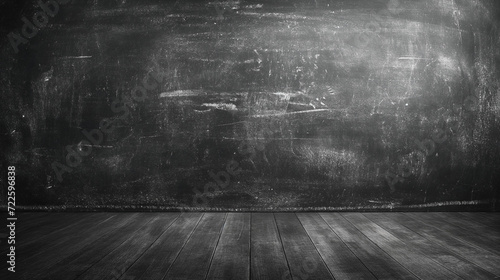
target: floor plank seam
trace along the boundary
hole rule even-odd
[[[97,264],[103,259],[119,248],[122,244],[128,241],[130,237],[128,238],[124,238],[124,240],[120,243],[112,250],[110,250],[107,254],[103,255],[100,259],[96,261],[81,273],[76,277],[73,279],[76,280],[80,278],[85,275],[86,272],[88,271]],[[141,227],[140,227],[132,232],[131,235],[135,234],[137,232],[143,227],[144,227],[151,222],[152,222],[153,218],[151,218]]]
[[[492,251],[490,248],[485,248],[476,244],[466,240],[460,237],[453,235],[452,237],[450,234],[451,238],[455,239],[460,242],[466,244],[479,250],[483,250],[488,252],[494,255],[499,256],[500,256],[499,252]],[[431,225],[427,225],[429,226],[449,235],[449,232],[443,230],[438,227]],[[421,223],[423,223],[424,222],[420,219],[416,218],[413,219],[416,220],[420,222]],[[403,213],[407,216],[409,216],[405,214],[407,213]]]
[[[76,254],[76,252],[73,252],[71,253],[65,257],[61,259],[46,269],[49,271],[52,269],[51,268],[64,266],[65,264],[64,262],[69,258],[70,258]],[[45,276],[48,274],[49,275],[51,274],[48,272],[44,273],[46,274],[41,274]],[[127,220],[132,219],[133,215],[127,219],[124,220]],[[110,218],[117,216],[115,215],[111,217]],[[106,219],[107,222],[110,219]]]
[[[435,247],[439,248],[447,254],[456,258],[462,262],[466,263],[472,266],[483,273],[495,275],[493,273],[485,269],[479,265],[471,261],[467,258],[451,250],[445,246],[441,245],[430,239],[422,235],[416,231],[406,226],[405,225],[394,220],[391,220],[395,223],[401,226],[402,227],[426,240],[429,244]],[[385,228],[385,227],[379,224],[380,226]]]
[[[205,275],[204,279],[207,280],[211,269],[215,254],[219,245],[222,234],[227,221],[228,213],[226,212],[224,217],[224,221],[219,231],[219,236],[218,234],[217,242],[214,247],[210,260],[207,271]]]
[[[317,247],[314,243],[314,242],[302,223],[297,215],[297,213],[294,213],[295,216],[301,226],[306,235],[309,239],[311,243],[314,247],[318,255],[322,261],[328,271],[329,272],[332,279],[336,279],[335,278],[332,272],[324,259],[321,255]]]
[[[248,271],[249,269],[248,277],[249,275],[248,279],[251,280],[252,278],[252,240],[252,223],[253,217],[252,213],[250,213],[249,218],[249,256]]]
[[[500,274],[497,274],[486,268],[475,260],[470,258],[469,256],[465,256],[463,257],[457,253],[446,246],[444,246],[432,240],[418,232],[403,224],[401,224],[405,227],[426,239],[430,242],[445,249],[453,255],[457,256],[457,255],[471,263],[478,267],[491,273],[495,275],[499,278],[500,278]],[[414,220],[418,223],[421,224],[423,223],[419,221],[411,218],[412,217],[406,217],[412,219],[410,220]],[[462,241],[458,240],[452,236],[449,237],[452,238],[460,242]],[[472,246],[471,247],[478,249],[476,247]],[[405,216],[404,213],[400,213]]]
[[[491,235],[486,232],[487,231],[482,231],[472,230],[472,228],[461,224],[460,220],[458,223],[453,223],[450,219],[445,216],[444,218],[441,213],[432,213],[432,216],[435,217],[437,216],[440,221],[444,221],[446,223],[451,227],[455,227],[459,229],[468,233],[468,235],[478,236],[488,240],[493,244],[499,244],[500,239],[498,240],[493,240],[491,239]],[[491,251],[493,248],[491,250],[487,247],[482,247],[485,245],[481,245],[480,247],[491,252],[496,255],[500,255],[500,247],[498,247],[494,249],[495,251]],[[479,246],[479,244],[476,245]]]
[[[428,257],[428,259],[440,267],[441,267],[446,270],[455,275],[459,278],[461,279],[465,279],[459,276],[455,271],[451,270],[440,263],[433,258],[429,256],[426,255],[425,252],[423,252],[417,248],[417,251]],[[415,247],[411,244],[409,244],[402,239],[392,234],[390,230],[383,226],[376,223],[377,222],[371,221],[376,224],[380,227],[382,228],[393,236],[408,247]],[[362,215],[366,217],[366,215],[362,214]],[[367,219],[372,220],[367,217]]]
[[[174,224],[174,222],[178,220],[180,216],[180,215],[181,214],[177,215],[163,231],[143,252],[125,269],[124,269],[122,273],[118,278],[119,279],[139,260],[158,240],[162,236],[163,236],[168,229]]]
[[[50,268],[59,267],[65,264],[63,262],[75,254],[77,253],[75,251],[64,258],[61,259],[55,263],[51,265],[49,269],[48,267],[46,270],[48,271],[52,270]],[[134,214],[129,217],[123,220],[128,221],[129,221],[133,219],[134,215],[135,216],[139,214]],[[46,273],[41,275],[47,276],[47,274],[50,275],[50,272],[44,272]],[[109,220],[110,219],[107,219],[104,221],[99,222],[99,224]],[[80,275],[78,275],[73,279],[77,279]],[[122,225],[122,226],[126,226],[126,223]],[[117,215],[113,215],[114,218]],[[99,260],[95,262],[98,263],[96,262],[101,261]],[[99,237],[98,239],[95,240],[99,240]]]
[[[486,226],[492,230],[498,231],[498,230],[500,227],[486,223],[484,223],[480,218],[479,220],[476,218],[470,217],[467,213],[461,212],[456,212],[454,213],[458,213],[462,218],[467,220],[468,221],[479,225]]]
[[[170,265],[165,272],[161,279],[162,280],[167,280],[166,277],[168,274],[168,273],[185,247],[186,245],[193,235],[195,231],[198,227],[200,223],[205,215],[205,213],[201,213],[203,214],[200,216],[196,225],[191,231],[188,237],[183,244],[181,248],[177,253],[174,259]]]
[[[358,227],[357,227],[348,219],[342,214],[344,213],[340,213],[340,216],[344,219],[360,232],[363,236],[378,248],[393,260],[406,270],[417,279],[424,280],[416,275],[415,273],[401,263],[392,256],[391,254],[384,250],[377,244],[371,239],[367,236],[361,231],[360,231]]]
[[[275,213],[272,213],[273,217],[273,222],[275,227],[277,231],[277,233],[281,246],[282,251],[286,261],[290,276],[293,279],[292,271],[290,265],[285,249],[282,238],[281,237],[281,233],[277,223]]]
[[[48,238],[48,235],[41,235],[34,238],[28,242],[25,242],[18,248],[22,250],[26,247],[30,247],[27,245],[31,245],[31,244],[44,239],[44,238]],[[63,224],[63,227],[56,230],[50,232],[50,235],[56,234],[61,231],[66,230],[72,226],[74,226],[80,222],[77,221],[75,222],[73,222],[68,225],[64,226]],[[90,220],[91,218],[89,217],[88,219]],[[107,220],[112,217],[109,217]],[[22,230],[23,229],[19,230],[22,231]]]
[[[345,242],[333,229],[328,222],[324,219],[323,214],[327,214],[325,213],[319,213],[319,215],[321,218],[329,228],[333,234],[335,234],[342,243],[359,261],[377,280],[378,278],[374,273],[373,271],[369,269],[366,265],[359,257]]]

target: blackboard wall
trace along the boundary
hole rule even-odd
[[[2,11],[1,101],[2,174],[6,176],[7,166],[16,166],[16,203],[26,208],[131,209],[231,209],[236,210],[365,209],[471,209],[494,210],[497,206],[500,164],[500,56],[499,9],[495,1],[430,0],[426,1],[165,1],[70,1],[42,8],[34,1],[4,3]],[[5,205],[6,180],[2,180],[2,204]]]

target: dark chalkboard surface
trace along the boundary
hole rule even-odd
[[[94,209],[297,210],[444,209],[448,208],[495,210],[500,180],[500,42],[498,2],[485,0],[430,0],[426,1],[386,0],[178,1],[140,0],[90,1],[10,1],[2,4],[0,136],[2,140],[2,205],[6,205],[8,166],[15,166],[16,205],[25,209]]]

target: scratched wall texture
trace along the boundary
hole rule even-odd
[[[476,204],[486,209],[495,209],[500,183],[500,39],[498,2],[485,0],[347,1],[184,1],[92,0],[61,4],[60,9],[39,32],[15,53],[8,38],[9,32],[19,32],[23,25],[22,16],[30,19],[39,9],[35,1],[5,1],[2,5],[1,92],[2,175],[6,175],[7,165],[16,165],[16,205],[43,207],[121,208],[148,207],[162,209],[194,206],[206,209],[390,209],[455,205],[461,210]],[[129,92],[149,74],[161,73],[156,89],[147,90],[145,101],[132,101]],[[112,123],[112,131],[103,134],[103,141],[89,145],[82,130],[93,131],[104,118]],[[68,148],[80,153],[81,162],[73,160],[68,166]],[[2,205],[5,205],[6,178],[2,176]],[[219,174],[219,187],[210,174]]]

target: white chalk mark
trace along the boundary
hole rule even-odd
[[[230,111],[234,111],[237,110],[237,106],[231,103],[203,103],[202,106],[203,106],[215,109]]]
[[[312,113],[328,111],[330,111],[330,109],[312,109],[314,110],[309,110],[290,112],[285,112],[270,114],[254,115],[248,116],[257,118],[262,117],[276,116],[291,115],[299,114]]]
[[[313,138],[295,137],[254,137],[242,138],[226,137],[222,137],[222,139],[226,140],[243,141],[262,140],[306,140],[313,141],[326,140],[330,140],[330,138],[316,138],[318,137]]]
[[[217,125],[218,127],[222,126],[226,126],[238,124],[247,123],[247,121],[237,121],[239,122],[235,122],[223,124]]]
[[[406,56],[404,57],[399,57],[398,60],[431,60],[431,58],[418,57]]]
[[[200,90],[175,90],[177,91],[164,92],[160,94],[161,99],[162,98],[169,97],[177,97],[194,96],[198,96],[203,94],[204,92]]]
[[[78,144],[79,147],[86,147],[101,148],[113,148],[113,146],[96,145],[88,144]]]
[[[65,56],[60,58],[70,58],[79,59],[83,59],[92,58],[92,56]]]

